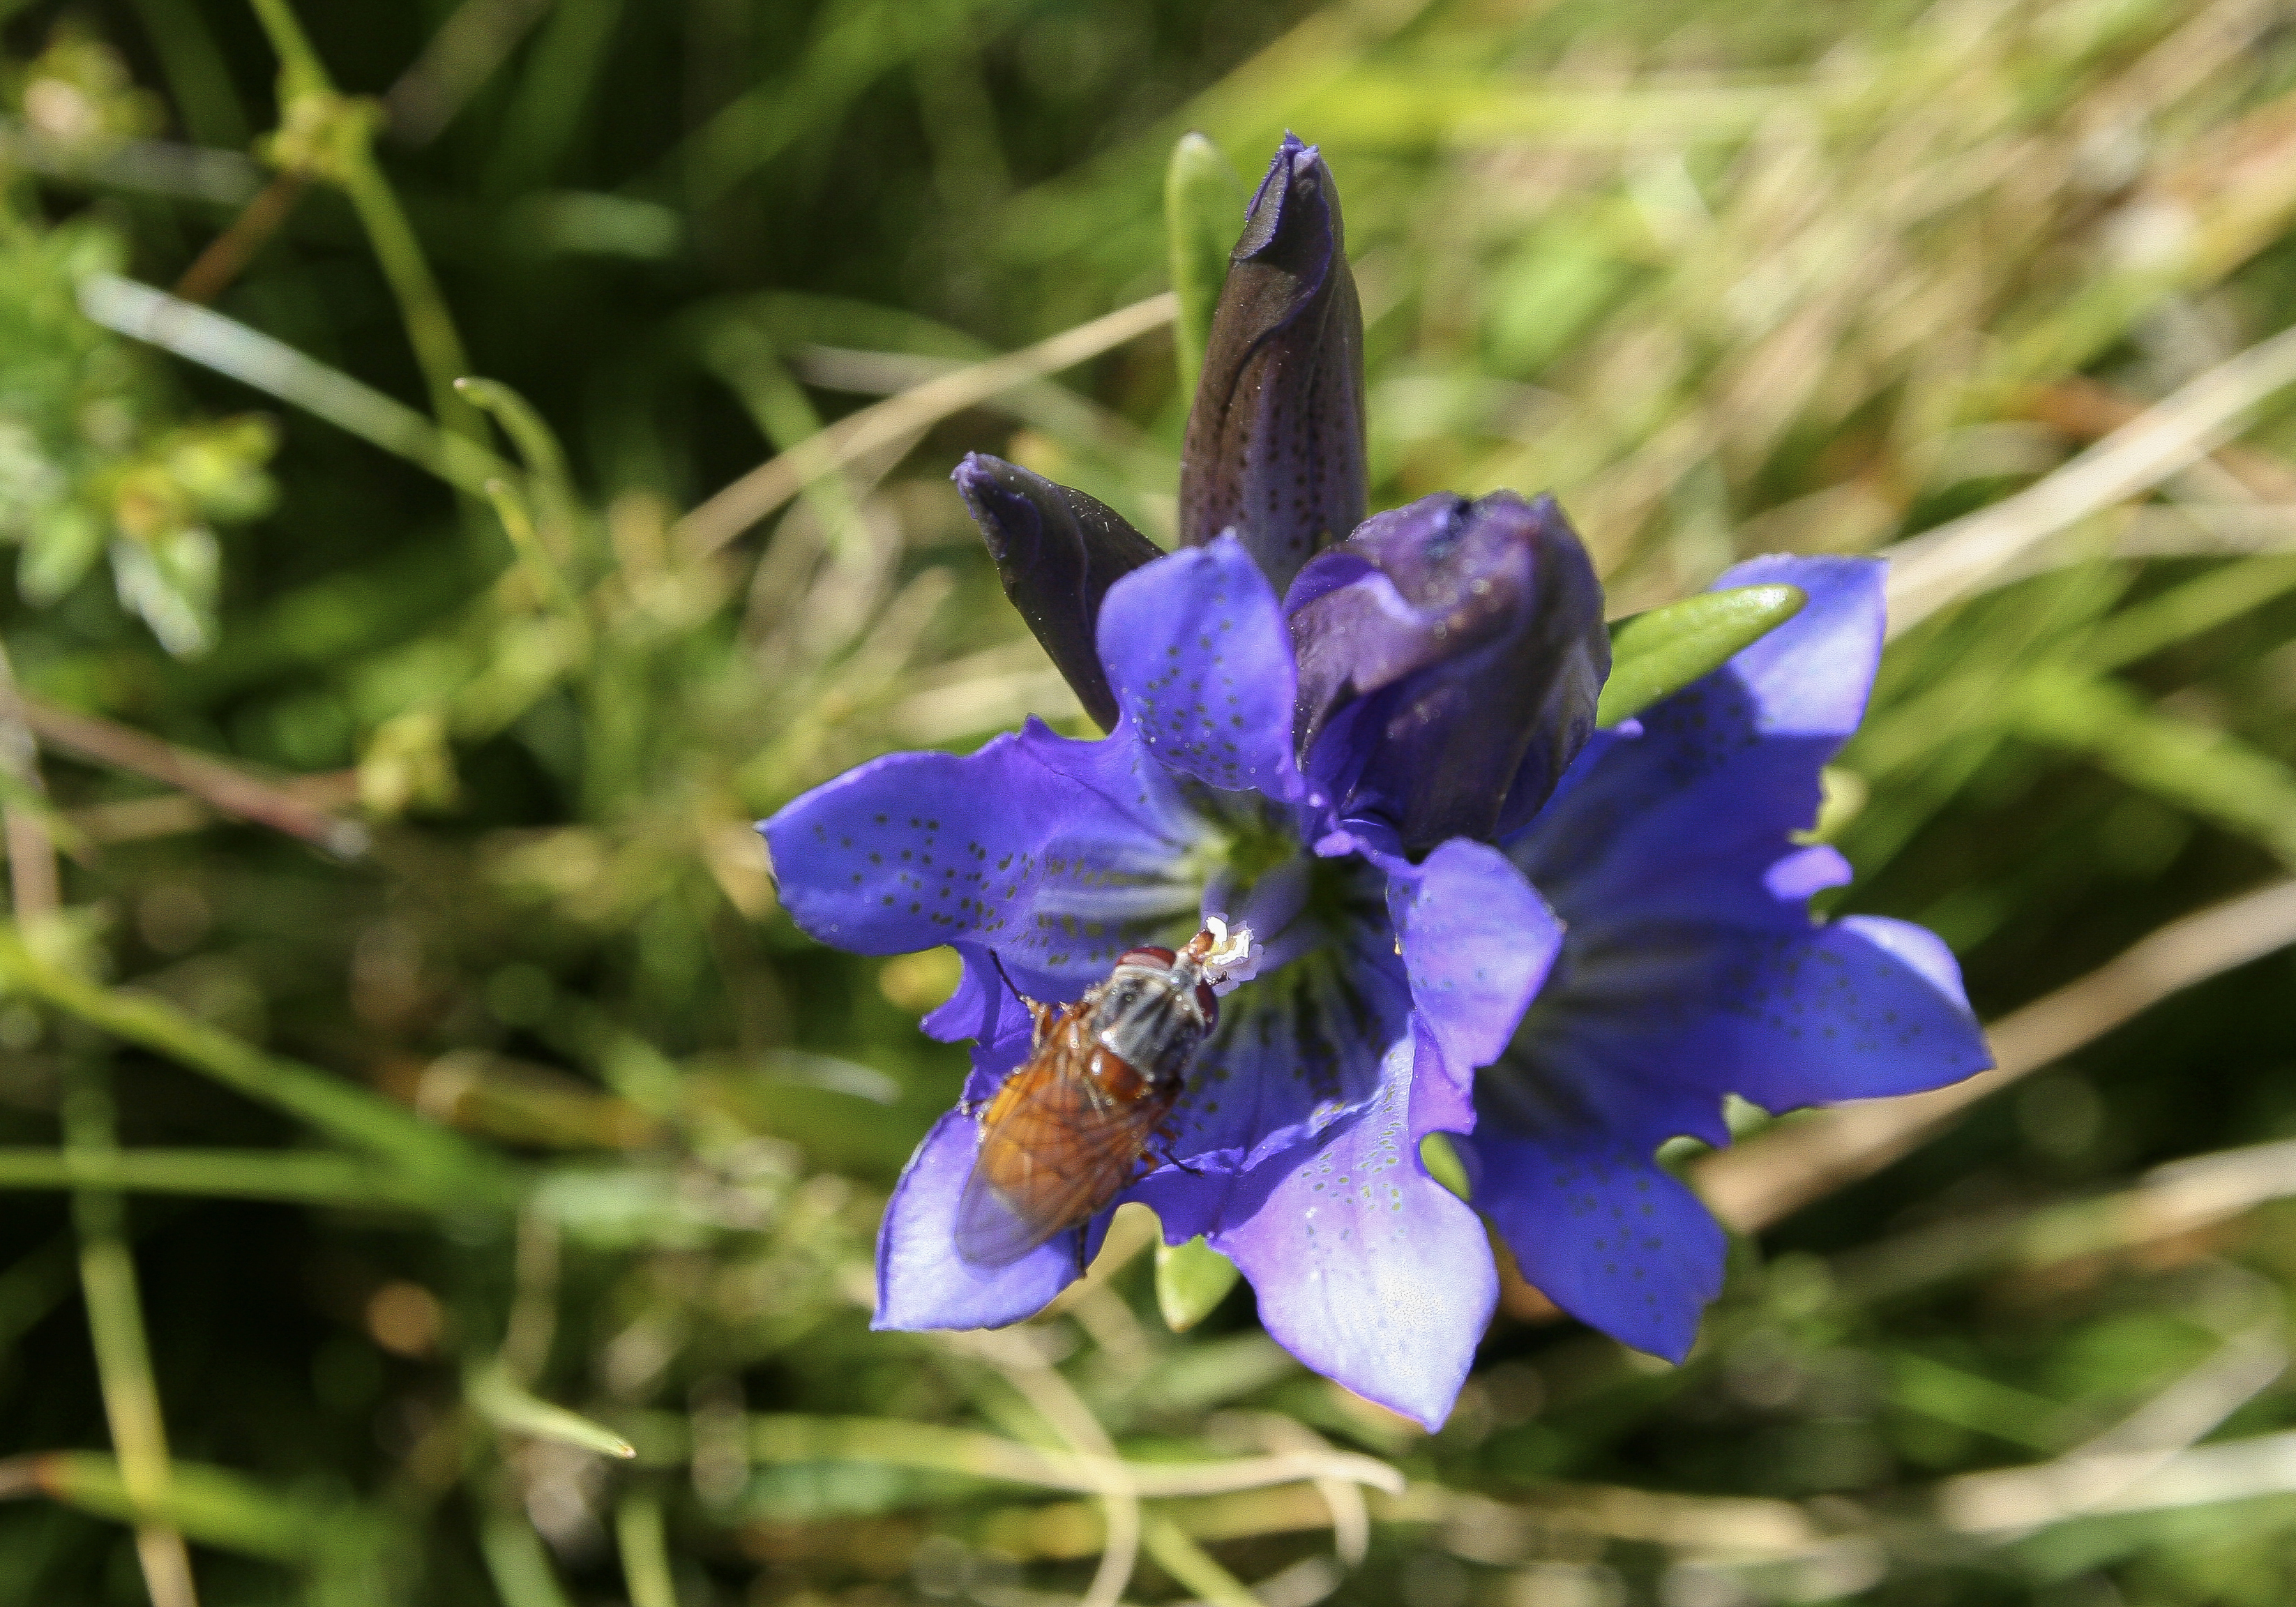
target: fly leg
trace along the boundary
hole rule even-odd
[[[1203,1170],[1191,1165],[1172,1152],[1177,1137],[1168,1121],[1156,1128],[1151,1136],[1151,1145],[1143,1157],[1150,1162],[1149,1170],[1162,1166],[1169,1166],[1191,1177],[1201,1177],[1208,1176]]]

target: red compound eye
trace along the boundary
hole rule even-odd
[[[1204,1020],[1207,1031],[1217,1026],[1218,1016],[1218,998],[1210,984],[1199,984],[1195,991],[1196,999]]]
[[[1117,963],[1119,966],[1128,964],[1152,964],[1169,970],[1177,957],[1172,949],[1159,946],[1144,946],[1131,949],[1120,955]]]

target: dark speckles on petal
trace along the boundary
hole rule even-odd
[[[1254,791],[1285,800],[1300,791],[1290,738],[1294,676],[1291,648],[1271,587],[1237,543],[1226,540],[1177,555],[1121,581],[1111,590],[1102,614],[1101,651],[1119,700],[1160,764],[1224,791]]]

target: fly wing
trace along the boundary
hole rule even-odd
[[[954,1236],[961,1258],[978,1266],[1006,1266],[1064,1231],[1088,1220],[1120,1189],[1171,1102],[1152,1096],[1128,1102],[1112,1099],[1095,1085],[1077,1057],[1056,1053],[1023,1066],[994,1099],[981,1119],[979,1154],[959,1200]]]

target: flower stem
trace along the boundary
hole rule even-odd
[[[74,1195],[73,1214],[80,1245],[80,1275],[105,1407],[125,1488],[135,1510],[137,1552],[153,1607],[197,1607],[187,1550],[180,1532],[159,1516],[168,1505],[171,1480],[164,1425],[151,1364],[133,1263],[124,1237],[121,1198],[108,1190],[82,1188]],[[98,1066],[78,1059],[69,1070],[62,1106],[66,1155],[105,1156],[116,1148],[111,1095]]]
[[[616,1520],[616,1537],[632,1607],[678,1607],[665,1540],[660,1500],[652,1494],[633,1491],[619,1506]]]
[[[1178,1584],[1211,1607],[1259,1607],[1259,1599],[1189,1536],[1168,1518],[1154,1517],[1144,1525],[1143,1538],[1145,1550]]]
[[[338,183],[349,199],[394,295],[431,400],[434,416],[444,430],[483,447],[484,432],[476,411],[455,390],[454,382],[469,369],[464,351],[449,311],[406,216],[373,154],[373,120],[363,112],[348,109],[334,114],[345,119],[339,142],[332,147],[338,168],[327,175]],[[336,96],[339,93],[287,0],[250,0],[253,9],[281,62],[282,118],[299,96]]]
[[[61,883],[53,840],[43,818],[23,802],[11,801],[0,814],[0,825],[4,825],[4,842],[12,905],[18,922],[34,925],[55,913],[61,903]],[[36,740],[27,724],[25,710],[4,645],[0,645],[0,775],[5,775],[13,796],[37,803],[45,798]]]

